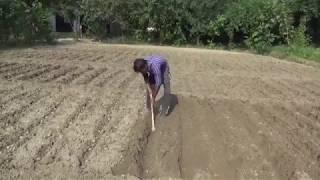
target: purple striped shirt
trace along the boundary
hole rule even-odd
[[[150,73],[153,75],[155,83],[156,88],[159,88],[163,82],[164,80],[164,76],[163,76],[167,63],[166,58],[163,57],[159,55],[150,55],[152,56],[147,56],[143,58],[147,61],[149,73]]]

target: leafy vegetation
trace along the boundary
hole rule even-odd
[[[223,15],[219,17],[216,21],[211,22],[210,25],[211,34],[218,36],[224,33],[228,34],[230,42],[234,42],[234,38],[238,38],[241,43],[245,43],[249,47],[256,50],[260,53],[263,53],[268,51],[272,45],[280,43],[289,43],[289,37],[291,29],[291,21],[289,13],[289,9],[281,2],[268,0],[264,1],[258,0],[241,0],[231,4]]]
[[[121,34],[128,39],[135,39],[139,41],[179,45],[190,44],[213,47],[221,44],[228,47],[235,47],[239,46],[249,48],[259,53],[269,53],[274,47],[285,46],[294,51],[306,48],[311,44],[320,44],[320,0],[314,0],[116,0],[59,0],[55,1],[35,0],[5,0],[0,2],[0,26],[6,28],[0,28],[0,41],[4,43],[10,41],[33,42],[39,40],[50,40],[50,32],[48,18],[50,13],[55,13],[64,16],[69,22],[80,21],[87,29],[87,33],[101,39],[109,39],[110,35],[106,27],[111,24],[119,24],[121,28]],[[152,31],[147,30],[152,27]],[[78,31],[80,30],[74,27]]]
[[[50,33],[49,24],[48,20],[50,12],[48,8],[44,6],[41,2],[37,0],[33,1],[10,0],[6,1],[0,1],[0,43],[7,43],[19,41],[26,43],[32,43],[38,40],[44,40],[49,41],[51,40]]]
[[[274,47],[273,47],[271,52],[270,54],[278,58],[282,58],[299,62],[304,62],[304,60],[311,60],[320,63],[320,50],[319,48],[311,47],[312,46],[305,47],[293,46],[295,47],[281,46],[276,46]]]

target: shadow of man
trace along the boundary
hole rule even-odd
[[[179,103],[178,96],[174,94],[170,94],[170,103],[169,101],[170,108],[167,114],[168,117],[174,110],[177,104],[178,106]]]

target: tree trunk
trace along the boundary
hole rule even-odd
[[[75,39],[78,40],[80,36],[80,24],[81,26],[80,21],[80,14],[79,16],[78,14],[73,22],[73,28],[75,35]]]
[[[200,37],[201,36],[197,35],[196,40],[197,45],[201,44],[200,43]]]
[[[159,44],[162,45],[164,34],[164,33],[160,27],[159,29]]]
[[[52,30],[52,32],[56,32],[56,17],[54,14],[50,16],[50,26],[52,27],[50,27]]]

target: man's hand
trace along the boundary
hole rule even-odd
[[[154,101],[155,100],[159,89],[155,87],[157,86],[154,85],[150,85],[152,95],[153,103]]]

